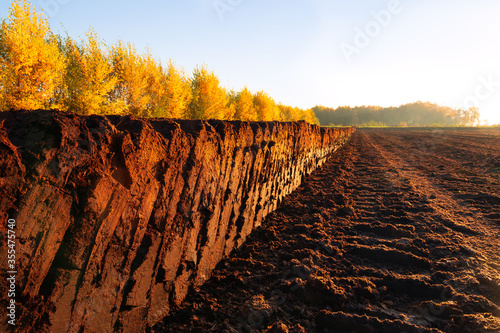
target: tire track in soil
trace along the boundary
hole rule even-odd
[[[358,130],[350,143],[341,148],[322,168],[316,171],[268,217],[265,223],[250,236],[246,243],[218,265],[211,279],[200,288],[191,291],[185,302],[154,327],[155,332],[451,332],[500,332],[500,294],[499,225],[495,219],[485,218],[499,205],[493,200],[488,206],[476,202],[478,192],[495,196],[499,187],[490,183],[488,176],[478,172],[473,175],[487,184],[480,185],[471,183],[453,171],[464,166],[459,163],[447,160],[445,168],[438,168],[453,148],[453,138],[439,142],[431,149],[423,149],[421,142],[433,140],[431,133],[381,130]],[[450,183],[435,175],[445,175],[452,172],[456,180]],[[412,158],[413,153],[419,155],[418,161]]]
[[[402,158],[413,167],[424,172],[420,173],[429,179],[442,190],[446,190],[450,196],[454,193],[453,199],[474,209],[478,210],[490,221],[500,225],[500,193],[499,189],[500,181],[499,171],[500,167],[500,139],[493,143],[498,147],[491,148],[497,153],[488,160],[484,159],[484,151],[479,151],[473,148],[468,151],[466,155],[459,154],[457,159],[451,159],[446,156],[442,156],[438,153],[449,155],[451,153],[456,154],[457,141],[463,141],[463,137],[450,143],[445,143],[438,139],[446,150],[438,145],[433,145],[429,148],[421,144],[409,154],[411,147],[405,147],[399,138],[395,136],[383,137],[378,134],[377,139],[387,141],[394,151]],[[497,168],[496,172],[488,172]],[[469,217],[474,215],[468,212]],[[394,147],[400,147],[399,151]],[[422,159],[422,155],[428,158]]]

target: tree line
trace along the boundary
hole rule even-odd
[[[37,11],[28,0],[14,0],[11,4],[8,17],[1,20],[0,31],[0,111],[13,110],[56,109],[84,115],[97,114],[130,114],[142,117],[160,117],[190,119],[212,119],[258,121],[297,121],[302,120],[312,123],[319,123],[311,109],[305,110],[276,103],[269,95],[262,91],[253,93],[246,87],[240,91],[231,91],[222,86],[218,77],[205,66],[197,66],[189,77],[183,69],[171,61],[164,65],[154,57],[149,49],[139,52],[133,44],[119,41],[109,46],[90,28],[85,37],[79,40],[53,33],[45,16]]]
[[[471,126],[477,124],[480,116],[478,108],[472,107],[466,110],[462,109],[456,109],[427,102],[423,102],[419,102],[402,105],[398,107],[358,106],[354,107],[346,106],[335,108],[330,108],[322,106],[315,106],[313,110],[321,125],[354,126]]]

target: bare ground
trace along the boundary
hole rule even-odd
[[[451,130],[372,129],[357,131],[349,144],[340,149],[323,167],[312,174],[297,191],[283,201],[279,209],[268,217],[262,227],[254,232],[244,245],[219,264],[211,279],[200,289],[192,290],[183,304],[155,327],[155,332],[405,332],[500,332],[500,130],[459,129]]]

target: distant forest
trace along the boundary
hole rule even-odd
[[[315,106],[313,110],[321,125],[326,126],[330,125],[337,126],[469,126],[478,124],[480,115],[478,109],[474,107],[464,110],[441,106],[428,102],[422,102],[418,102],[402,105],[398,107],[360,106],[353,107],[347,106],[339,107],[335,109],[322,106]]]

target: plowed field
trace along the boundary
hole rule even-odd
[[[333,155],[328,163],[308,177],[298,190],[283,201],[279,209],[268,217],[263,226],[254,232],[244,245],[219,264],[211,279],[200,288],[192,291],[182,305],[155,327],[156,332],[416,332],[500,332],[500,129],[371,129],[357,131],[351,141]]]

